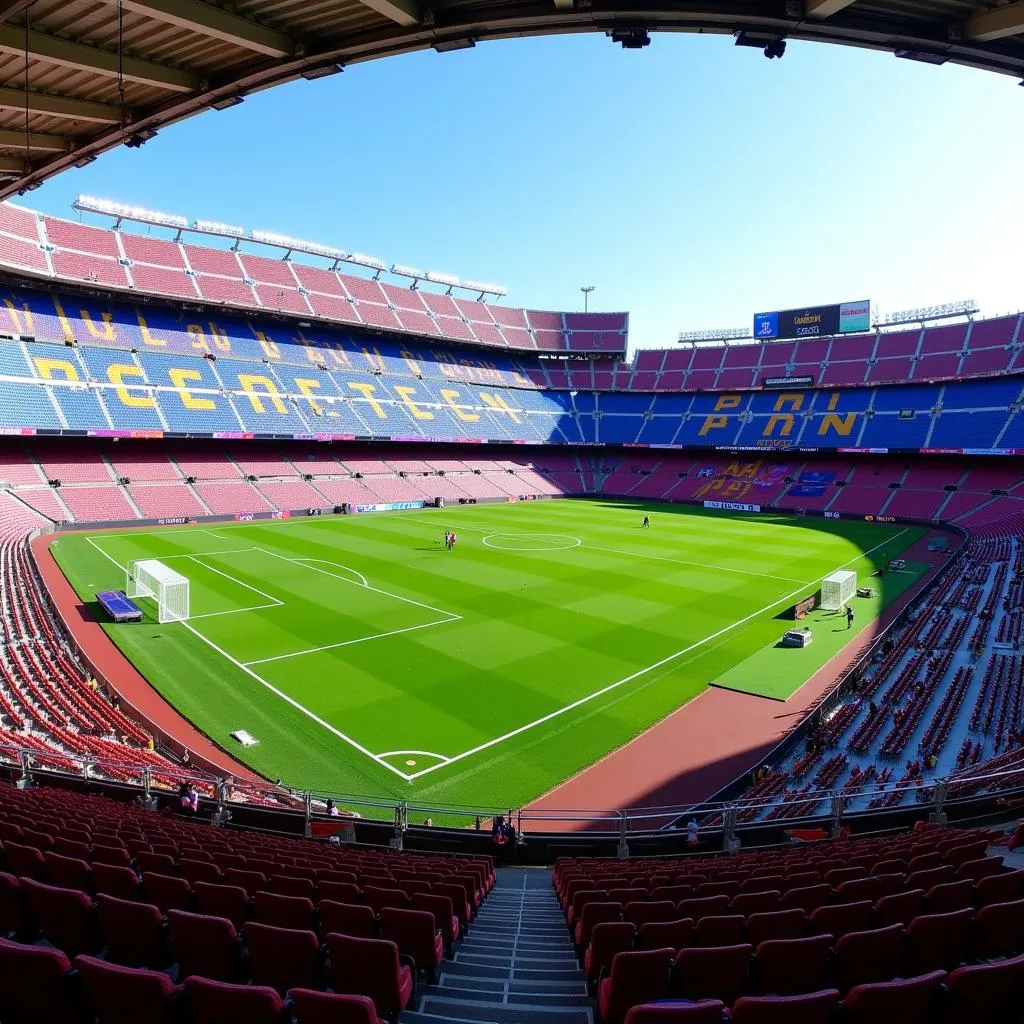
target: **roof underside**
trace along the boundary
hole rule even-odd
[[[234,104],[248,93],[303,76],[314,78],[356,62],[431,47],[443,52],[490,39],[563,32],[683,31],[813,40],[886,50],[937,63],[952,61],[1024,79],[1024,0],[757,0],[712,3],[695,0],[440,0],[429,5],[419,0],[81,0],[0,0],[0,198],[5,198],[121,143],[146,141],[147,133],[206,109]]]

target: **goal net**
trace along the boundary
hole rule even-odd
[[[821,607],[825,610],[842,610],[855,595],[857,584],[857,576],[854,571],[846,570],[839,570],[823,578],[821,589]]]
[[[129,598],[153,598],[157,605],[159,623],[187,620],[190,615],[189,579],[176,572],[157,559],[132,560],[127,567],[126,593]]]

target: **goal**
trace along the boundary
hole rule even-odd
[[[841,611],[855,595],[857,584],[857,576],[854,571],[846,570],[839,570],[823,578],[821,589],[821,606],[823,610]]]
[[[127,567],[126,593],[129,598],[151,598],[156,601],[160,623],[188,620],[190,610],[189,579],[176,572],[157,559],[132,560]]]

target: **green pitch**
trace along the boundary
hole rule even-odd
[[[777,616],[836,568],[853,568],[864,581],[884,558],[897,556],[922,535],[917,528],[859,522],[735,515],[625,503],[566,500],[452,509],[63,536],[53,546],[55,557],[82,599],[92,601],[97,590],[125,587],[124,565],[137,558],[158,558],[191,580],[191,618],[185,623],[107,625],[115,642],[165,697],[218,743],[269,777],[321,792],[491,807],[518,805],[541,794],[670,713],[713,682],[749,689],[753,679],[773,697],[786,697],[917,577],[916,571],[885,577],[878,600],[858,602],[855,630],[816,626],[816,642],[806,650],[779,652],[774,646],[787,624]],[[241,728],[260,741],[244,751],[228,735]],[[445,551],[441,538],[448,527],[459,535],[454,552]],[[652,516],[652,528],[640,528],[644,511]]]

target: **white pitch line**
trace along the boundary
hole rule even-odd
[[[189,616],[190,621],[220,616],[238,614],[280,607],[284,602],[278,601],[272,604],[266,604],[212,612]]]
[[[230,549],[215,551],[205,551],[189,553],[183,553],[163,555],[159,556],[160,560],[165,560],[185,558],[210,557],[232,554],[245,553],[252,551],[252,547]]]
[[[445,756],[430,751],[416,750],[393,750],[395,751],[382,752],[376,756],[385,757],[407,755],[415,755],[433,758],[441,762],[446,762],[450,759]]]
[[[453,616],[448,618],[353,639],[345,641],[250,661],[243,663],[247,665],[255,665],[269,663],[349,646],[365,642],[403,634],[459,620],[462,616]]]
[[[189,558],[210,571],[230,580],[235,583],[255,593],[269,601],[279,606],[286,603],[233,576],[201,561],[198,556],[193,555]]]
[[[369,590],[405,603],[411,604],[454,619],[463,617],[462,616],[424,603],[419,601],[395,594],[367,584],[364,588]],[[254,549],[275,557],[343,581],[352,585],[359,585],[352,580],[340,575],[307,563],[307,561],[279,554],[268,549],[258,547]],[[324,560],[317,560],[345,569],[349,572],[353,571],[342,565]]]
[[[582,548],[630,557],[638,557],[698,567],[706,570],[740,574],[788,582],[800,583],[804,586],[810,585],[813,581],[801,581],[794,578],[749,570],[741,569],[685,560],[654,554],[606,548],[583,543]]]
[[[625,677],[538,719],[462,753],[452,756],[443,764],[432,765],[412,774],[409,778],[413,781],[441,768],[478,753],[545,723],[635,680],[663,666],[704,645],[754,618],[791,599],[811,584],[804,584],[766,606],[681,650],[670,655]],[[907,532],[908,527],[872,548],[855,556],[836,568],[842,568],[893,542]]]
[[[344,569],[356,576],[361,580],[361,586],[369,588],[368,582],[365,576],[356,570],[338,563],[323,559],[311,558],[296,558],[295,561],[301,564],[310,563],[320,563],[334,566],[338,568]]]

